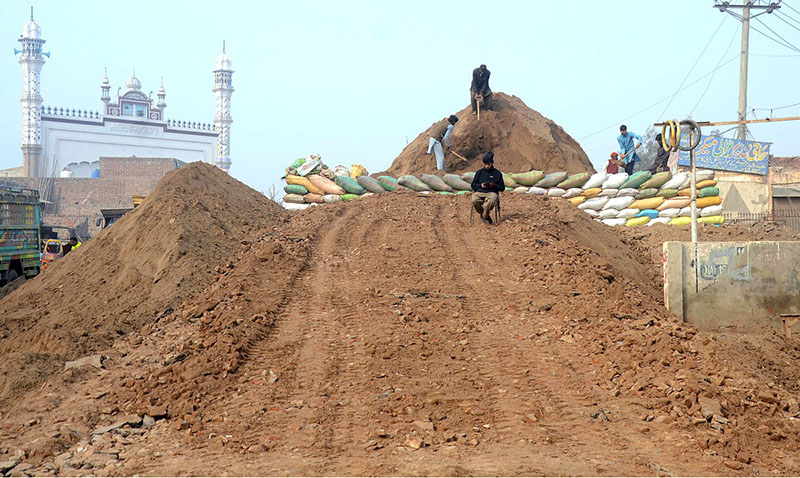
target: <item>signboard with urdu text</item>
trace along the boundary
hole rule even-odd
[[[701,140],[694,152],[695,162],[698,168],[731,171],[752,174],[767,175],[771,143],[766,142],[741,140],[716,136],[701,136]],[[678,164],[682,166],[690,166],[689,152],[680,151]],[[689,135],[682,135],[681,144],[685,146],[689,143]]]

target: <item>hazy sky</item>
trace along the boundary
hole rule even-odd
[[[137,1],[0,1],[0,127],[0,169],[20,166],[22,72],[13,52],[32,5],[51,56],[42,69],[42,95],[46,105],[101,110],[100,83],[106,66],[114,95],[135,69],[145,92],[157,90],[161,76],[167,92],[166,118],[210,123],[214,117],[213,66],[224,39],[234,67],[231,141],[232,175],[260,191],[278,184],[284,167],[295,158],[318,152],[328,165],[361,163],[371,171],[385,170],[405,146],[432,123],[467,106],[471,70],[482,62],[489,66],[493,91],[517,95],[529,106],[558,123],[581,144],[597,168],[616,147],[619,123],[642,135],[650,123],[670,118],[720,121],[736,119],[738,97],[740,21],[713,8],[714,0],[535,2],[531,1],[435,2],[318,1],[269,2]],[[800,103],[800,50],[789,49],[751,30],[749,108],[771,108]],[[790,0],[779,13],[759,17],[774,33],[755,20],[751,26],[800,48],[800,0]],[[786,122],[751,127],[756,139],[774,142],[773,155],[800,155],[800,122]],[[800,105],[774,111],[773,116],[800,116]],[[756,117],[763,118],[770,111],[756,110]],[[683,82],[685,87],[670,101]]]

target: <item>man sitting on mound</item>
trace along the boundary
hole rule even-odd
[[[471,185],[473,191],[472,202],[474,208],[484,222],[492,225],[492,220],[490,216],[490,212],[496,205],[498,201],[498,193],[505,190],[502,173],[494,167],[494,153],[490,151],[483,156],[484,167],[478,170],[475,175]]]

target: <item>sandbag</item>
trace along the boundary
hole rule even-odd
[[[304,196],[303,196],[305,204],[306,203],[324,203],[323,195],[320,195],[312,193],[309,193]]]
[[[713,179],[705,179],[707,180],[698,181],[696,184],[696,188],[699,190],[708,187],[713,187],[717,185],[717,181]]]
[[[461,179],[470,184],[471,184],[473,180],[476,173],[474,172],[466,172],[461,175]]]
[[[546,195],[547,191],[546,189],[539,187],[537,187],[533,186],[535,187],[530,187],[527,193],[528,194],[532,194],[538,196],[542,196]]]
[[[545,175],[536,185],[543,188],[549,188],[554,186],[566,179],[568,173],[565,170],[560,172],[556,172]]]
[[[596,211],[591,209],[584,209],[583,211],[593,218],[598,218],[596,217],[600,214]]]
[[[547,190],[547,196],[552,197],[562,197],[565,193],[566,192],[563,188],[553,187]]]
[[[591,188],[589,189],[585,189],[583,193],[583,195],[587,197],[588,198],[593,198],[598,196],[603,190],[604,189],[598,188]]]
[[[618,190],[617,197],[622,197],[627,196],[634,197],[639,194],[639,190],[635,188],[624,188]]]
[[[674,175],[665,183],[661,187],[662,190],[667,189],[678,189],[681,187],[688,176],[688,174],[684,172],[678,173]]]
[[[583,189],[579,188],[571,188],[567,190],[566,190],[565,194],[562,197],[566,199],[579,196],[583,194]]]
[[[340,197],[342,201],[350,201],[355,200],[360,198],[360,195],[356,194],[348,193],[346,194],[340,196]]]
[[[598,197],[589,199],[578,206],[581,209],[591,209],[598,210],[602,209],[609,200],[608,198],[602,197]]]
[[[357,183],[368,191],[376,194],[380,194],[386,191],[385,190],[376,179],[368,176],[360,176],[356,178]]]
[[[453,174],[445,174],[442,178],[443,182],[451,187],[455,190],[463,191],[467,191],[471,190],[471,184],[463,180],[460,176]]]
[[[556,186],[563,189],[575,188],[579,188],[585,184],[588,180],[590,176],[590,173],[586,172],[572,175],[568,177]]]
[[[691,206],[687,206],[685,207],[680,209],[680,211],[678,215],[680,217],[691,217]]]
[[[700,182],[701,181],[707,180],[711,180],[715,178],[715,172],[712,170],[697,170],[696,173],[696,181]]]
[[[344,189],[346,193],[360,195],[365,193],[366,191],[356,180],[350,177],[346,176],[337,176],[335,179],[335,183],[339,186]]]
[[[718,205],[722,203],[722,199],[718,196],[711,196],[709,197],[705,197],[697,199],[696,202],[698,208],[703,208],[711,206]]]
[[[339,195],[327,194],[323,196],[323,201],[326,203],[331,203],[340,202],[341,200],[341,195]]]
[[[645,216],[652,219],[658,217],[659,213],[659,211],[652,209],[646,209],[639,212],[636,217],[645,217]]]
[[[660,172],[654,175],[640,186],[640,189],[655,188],[657,189],[662,187],[666,182],[670,180],[672,176],[671,172],[668,171],[664,172]]]
[[[711,224],[717,224],[715,225],[723,224],[724,220],[723,216],[718,215],[714,215],[716,216],[712,216],[702,217],[698,219],[698,223]]]
[[[658,217],[672,218],[677,217],[679,214],[681,209],[677,208],[667,208],[669,209],[660,210],[658,215],[660,216]]]
[[[604,209],[613,209],[622,210],[627,208],[636,200],[632,197],[626,196],[624,197],[620,197],[610,198],[606,204],[605,203]]]
[[[700,216],[705,217],[721,215],[724,208],[720,205],[714,205],[712,206],[705,207],[700,210]]]
[[[670,188],[668,189],[663,189],[659,190],[656,196],[664,197],[666,199],[675,197],[678,193],[677,189]]]
[[[691,197],[691,188],[685,188],[678,191],[678,196],[683,197]]]
[[[577,206],[586,201],[588,199],[584,196],[578,196],[570,198],[567,200],[575,206]]]
[[[598,218],[602,219],[606,219],[613,218],[617,217],[620,211],[616,209],[610,208],[608,209],[604,209],[599,212],[597,216]]]
[[[361,165],[355,164],[351,164],[350,173],[350,178],[355,179],[359,176],[366,176],[368,173],[366,169]]]
[[[295,160],[291,163],[289,167],[292,168],[298,168],[307,161],[305,157],[303,157]]]
[[[657,224],[666,224],[672,219],[668,217],[658,217],[656,218],[651,218],[651,220],[645,225],[650,226]]]
[[[644,199],[656,196],[658,191],[656,188],[643,188],[639,190],[639,193],[634,197],[637,199]]]
[[[628,219],[636,217],[640,210],[635,208],[629,208],[621,210],[616,217]]]
[[[415,191],[431,191],[431,189],[428,185],[421,181],[413,175],[406,175],[398,178],[398,183]]]
[[[683,226],[691,224],[691,218],[689,217],[673,217],[668,223],[669,225],[676,226]]]
[[[610,174],[601,186],[602,189],[620,189],[620,186],[627,181],[629,175],[625,172],[619,172],[621,173]]]
[[[321,161],[318,159],[311,158],[313,159],[308,160],[301,165],[297,169],[297,174],[300,176],[306,176],[318,169],[321,165]]]
[[[620,189],[631,188],[639,188],[641,185],[652,177],[652,173],[649,171],[640,171],[633,174],[619,187]]]
[[[283,202],[286,203],[302,204],[305,203],[303,196],[296,194],[285,194],[283,197]]]
[[[515,181],[511,176],[510,174],[502,173],[503,181],[505,186],[507,187],[514,188],[520,186],[520,184]]]
[[[666,209],[675,208],[680,209],[690,204],[691,199],[686,197],[677,197],[675,198],[667,199],[659,206],[656,209],[660,211]]]
[[[392,181],[383,176],[376,178],[379,185],[387,191],[391,192],[397,190],[399,185],[396,181]]]
[[[287,183],[290,184],[300,185],[306,188],[309,192],[320,195],[325,194],[322,190],[312,184],[308,178],[294,175],[287,175],[286,180]]]
[[[334,167],[334,172],[335,176],[349,176],[350,172],[349,172],[348,168],[342,165],[338,165]]]
[[[600,222],[609,226],[620,226],[624,225],[627,221],[627,219],[621,218],[612,218],[610,219],[604,219]]]
[[[309,175],[308,178],[311,183],[326,194],[336,194],[340,195],[345,193],[346,191],[335,183],[335,182],[323,176],[319,175]]]
[[[719,188],[714,186],[711,186],[707,187],[703,187],[699,192],[698,197],[703,198],[703,197],[718,196],[719,194]]]
[[[284,203],[284,208],[289,211],[301,211],[306,209],[311,206],[312,206],[317,204],[301,203],[303,204],[297,203]]]
[[[457,191],[456,190],[455,195],[460,195],[469,194],[473,191],[465,191],[461,190],[463,191]]]
[[[625,226],[631,227],[642,226],[646,224],[652,219],[648,216],[640,216],[638,217],[631,218],[626,221]]]
[[[435,194],[442,195],[453,195],[454,193],[450,191],[436,191]]]
[[[438,176],[426,174],[420,174],[420,180],[430,187],[433,191],[443,191],[452,192],[453,188],[442,181]]]
[[[582,186],[584,189],[588,189],[597,187],[601,187],[608,177],[608,175],[604,172],[599,172],[592,175]]]
[[[518,184],[526,186],[532,186],[537,184],[541,180],[545,177],[544,172],[536,170],[532,170],[524,173],[513,173],[510,175]]]
[[[620,190],[612,188],[610,189],[604,189],[597,195],[601,197],[606,197],[613,198],[617,196],[619,191]]]
[[[291,194],[304,195],[308,193],[308,190],[304,186],[295,184],[288,184],[284,186],[284,190],[287,194]]]
[[[641,210],[644,209],[655,209],[659,206],[664,202],[664,197],[653,197],[651,198],[643,199],[639,199],[633,202],[629,207]]]
[[[519,186],[515,188],[514,188],[512,192],[519,193],[527,193],[529,189],[529,187],[523,186]]]

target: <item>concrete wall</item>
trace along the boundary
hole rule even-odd
[[[663,262],[665,306],[677,316],[687,322],[706,329],[729,327],[754,330],[768,325],[780,330],[781,326],[780,314],[800,314],[800,242],[702,242],[697,245],[696,264],[694,249],[691,243],[667,242],[663,244]],[[800,331],[800,323],[793,330]]]

